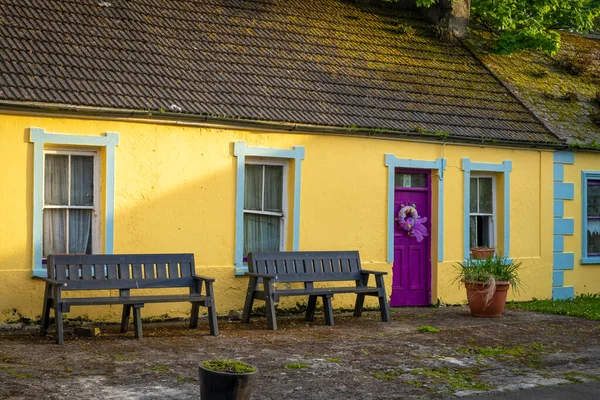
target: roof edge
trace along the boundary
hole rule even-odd
[[[190,114],[171,112],[157,112],[123,109],[69,105],[54,103],[24,102],[5,100],[0,100],[0,112],[5,114],[10,112],[28,114],[34,114],[38,116],[51,116],[60,115],[70,118],[90,118],[149,123],[159,123],[173,125],[184,125],[226,129],[236,128],[245,130],[313,134],[322,134],[339,135],[353,137],[362,137],[381,138],[391,140],[405,140],[432,143],[494,146],[501,147],[555,150],[564,150],[569,147],[566,143],[558,141],[554,143],[547,143],[466,137],[439,134],[432,132],[416,132],[347,127],[312,125],[284,122],[264,121],[222,116]]]

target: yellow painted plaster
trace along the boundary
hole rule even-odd
[[[487,147],[447,145],[354,137],[254,132],[149,123],[45,117],[2,115],[0,119],[0,169],[2,176],[0,235],[0,281],[7,290],[0,297],[0,312],[14,308],[27,317],[33,318],[41,313],[43,283],[31,279],[33,146],[29,141],[29,127],[39,127],[54,133],[97,135],[112,131],[120,134],[120,143],[116,150],[115,225],[115,253],[190,252],[195,254],[198,273],[216,277],[216,299],[219,313],[242,308],[247,280],[233,275],[235,226],[236,159],[233,155],[233,142],[244,141],[249,146],[290,149],[294,146],[304,146],[306,155],[302,165],[302,190],[300,198],[300,250],[359,249],[365,268],[391,272],[392,266],[387,260],[387,170],[383,159],[387,152],[401,158],[428,160],[444,157],[448,163],[445,173],[445,204],[444,261],[432,264],[433,302],[456,303],[465,301],[464,290],[450,283],[455,273],[452,265],[463,258],[463,175],[461,159],[468,156],[473,162],[499,163],[512,159],[511,188],[511,256],[524,262],[522,277],[526,286],[516,299],[546,298],[551,296],[552,262],[552,153],[536,150],[518,150]],[[70,315],[87,315],[92,319],[119,319],[120,307],[74,307]],[[146,305],[143,316],[161,315],[186,316],[188,305]],[[438,177],[433,173],[433,221],[437,220]],[[352,307],[353,296],[339,296],[334,299],[335,307]],[[434,222],[432,233],[432,260],[437,260],[437,227]],[[293,307],[299,299],[291,298],[282,303],[282,307]],[[290,171],[288,189],[293,190],[293,175]],[[291,237],[288,231],[287,248],[291,247]],[[290,191],[288,208],[292,208]],[[391,279],[388,275],[388,293]]]
[[[564,182],[574,183],[574,200],[565,200],[565,218],[574,218],[574,235],[564,236],[565,240],[565,247],[564,251],[567,253],[574,253],[574,269],[565,271],[564,276],[564,286],[574,286],[575,295],[585,293],[596,293],[600,292],[600,264],[580,264],[582,253],[582,184],[581,170],[600,171],[600,156],[596,153],[589,153],[579,152],[575,154],[575,163],[572,165],[564,165]]]

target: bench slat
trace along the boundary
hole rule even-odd
[[[106,267],[107,274],[107,278],[112,280],[113,279],[118,279],[117,266],[116,264],[107,264]]]
[[[167,278],[167,267],[165,263],[157,263],[156,266],[156,278],[158,279]]]
[[[103,254],[81,255],[59,255],[53,256],[59,259],[61,264],[107,264],[111,263],[116,264],[130,264],[137,263],[141,264],[150,263],[168,263],[172,262],[179,263],[191,263],[194,259],[193,254],[189,253],[175,253],[173,254]]]
[[[81,279],[86,280],[91,280],[92,278],[92,265],[87,264],[83,264],[82,266],[81,264]]]
[[[177,263],[175,262],[169,262],[168,267],[169,274],[169,278],[175,278],[179,277],[179,267]]]
[[[142,296],[133,296],[129,297],[125,296],[115,297],[101,297],[79,298],[63,298],[62,302],[69,305],[100,305],[123,304],[138,304],[151,303],[174,302],[190,302],[188,301],[199,302],[205,301],[209,298],[206,296],[184,294],[179,295]]]
[[[194,277],[186,277],[184,278],[145,279],[122,279],[112,280],[106,279],[85,281],[83,280],[78,280],[66,281],[65,286],[61,287],[63,291],[76,290],[97,290],[120,289],[141,289],[164,288],[177,288],[192,287],[194,281]]]
[[[130,267],[128,263],[120,263],[122,264],[118,264],[118,279],[122,279],[124,280],[131,279],[130,271]]]
[[[276,290],[275,293],[280,296],[298,296],[315,295],[317,296],[329,294],[356,293],[378,293],[380,290],[376,287],[362,287],[350,286],[352,287],[318,288],[286,289],[284,290]]]
[[[132,263],[132,278],[135,279],[143,279],[142,270],[142,265],[138,263],[134,263],[133,265]]]
[[[144,266],[144,278],[147,279],[155,279],[156,277],[155,272],[154,263],[145,263]]]
[[[180,266],[181,273],[181,277],[187,277],[192,276],[191,265],[190,263],[181,263]]]

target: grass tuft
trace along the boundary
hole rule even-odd
[[[440,329],[427,325],[423,325],[419,328],[419,332],[426,333],[436,333],[440,332]]]

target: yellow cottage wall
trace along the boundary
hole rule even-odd
[[[38,127],[52,133],[99,135],[109,132],[118,132],[120,141],[116,151],[115,224],[115,253],[194,252],[199,273],[217,278],[216,299],[219,314],[243,307],[247,278],[234,276],[236,159],[233,155],[233,142],[243,141],[249,146],[289,149],[295,146],[305,146],[300,203],[300,250],[359,249],[365,268],[389,271],[386,290],[391,293],[391,263],[387,262],[387,171],[383,155],[390,153],[400,158],[423,160],[446,158],[444,209],[445,213],[444,262],[437,262],[437,227],[434,222],[432,237],[432,302],[459,303],[465,300],[464,290],[451,282],[455,274],[453,265],[463,257],[463,175],[461,159],[468,156],[472,162],[499,163],[512,160],[510,203],[511,221],[511,256],[523,262],[522,278],[525,288],[513,297],[520,300],[552,297],[552,153],[546,151],[451,145],[339,136],[258,132],[151,123],[18,115],[0,115],[0,168],[2,172],[0,234],[0,321],[15,309],[25,317],[34,318],[42,312],[43,282],[31,278],[32,258],[32,216],[33,144],[29,142],[29,127]],[[121,307],[74,307],[70,316],[85,315],[95,319],[118,319]],[[144,316],[159,315],[184,316],[188,309],[186,304],[147,305],[143,311]],[[335,307],[352,307],[353,296],[339,296],[334,299]],[[437,184],[433,184],[432,217],[437,220]],[[288,299],[282,306],[294,306],[297,299]],[[288,249],[292,239],[288,233]]]
[[[569,253],[574,253],[574,269],[564,271],[564,287],[573,286],[575,295],[589,293],[600,293],[600,264],[580,264],[582,253],[582,171],[600,171],[600,154],[596,153],[589,153],[577,152],[574,156],[574,164],[570,165],[568,164],[564,165],[564,182],[574,184],[574,200],[564,200],[564,218],[570,218],[574,219],[574,235],[564,235],[564,252]]]

